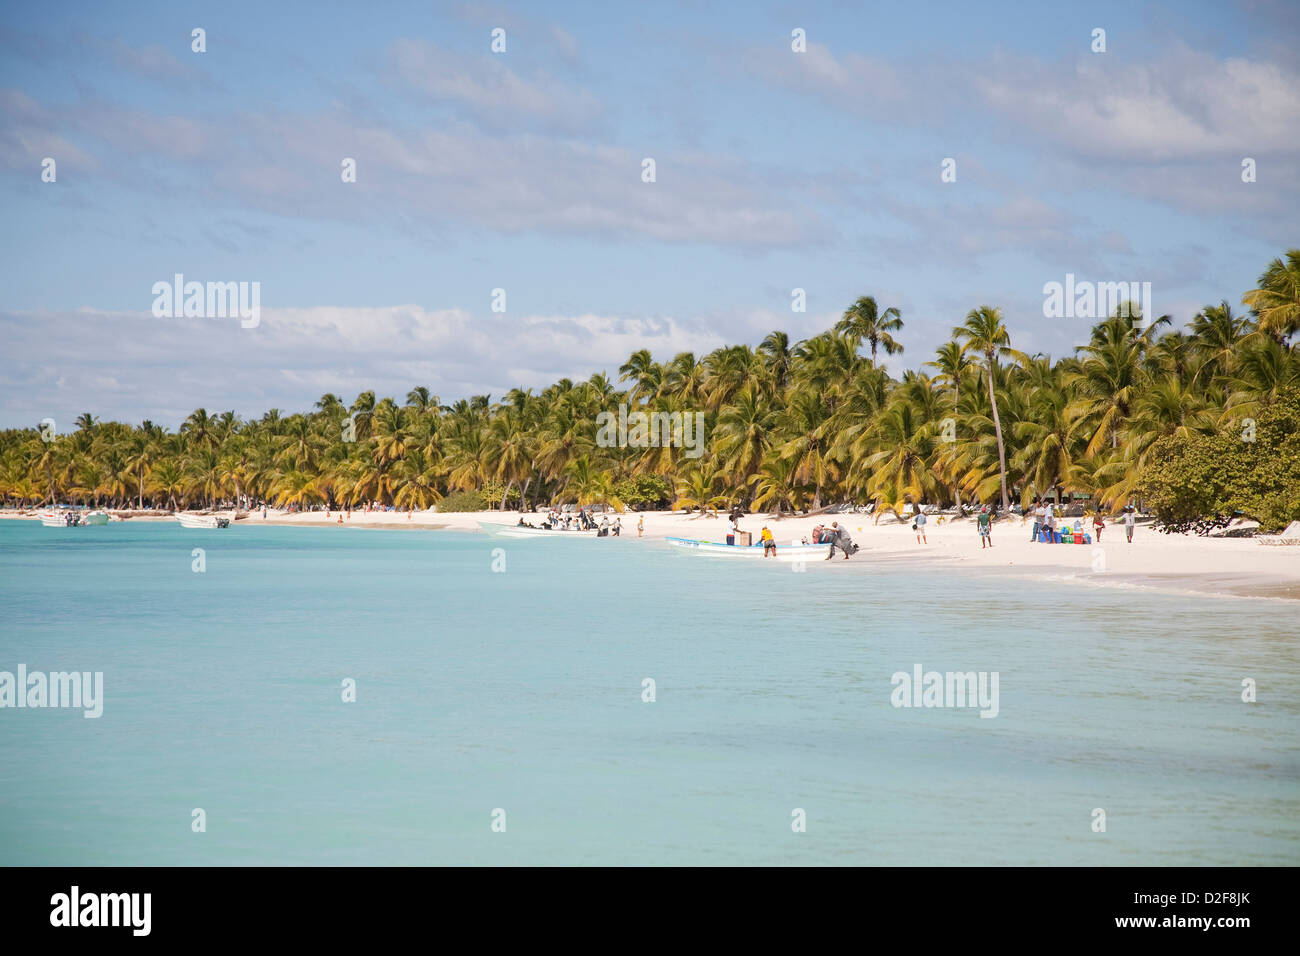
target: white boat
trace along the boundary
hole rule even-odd
[[[82,525],[105,525],[109,523],[111,517],[108,512],[102,510],[98,510],[83,515],[81,521]]]
[[[179,513],[174,515],[182,527],[193,529],[208,529],[227,528],[230,523],[230,518],[210,514],[206,515],[198,514]]]
[[[81,522],[81,517],[78,512],[66,510],[41,512],[39,516],[42,524],[47,527],[69,527],[78,526]]]
[[[763,559],[764,550],[761,544],[746,546],[675,537],[668,537],[664,539],[671,545],[700,555],[736,558],[748,558]],[[824,558],[829,552],[829,544],[802,545],[784,544],[777,540],[776,559],[783,561],[805,561],[818,558]]]
[[[540,537],[561,538],[597,538],[597,532],[593,530],[578,530],[548,529],[536,527],[494,524],[486,522],[479,522],[482,529],[498,536],[520,538]]]

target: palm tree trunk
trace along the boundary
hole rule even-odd
[[[999,414],[994,391],[993,368],[994,358],[990,353],[987,357],[988,365],[988,380],[989,392],[995,427],[999,458],[1002,509],[1005,514],[1009,509],[1009,500],[1006,476],[1006,462],[1005,449]]]

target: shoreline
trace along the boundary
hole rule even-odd
[[[993,524],[993,548],[981,550],[974,517],[949,520],[946,516],[931,516],[926,532],[927,544],[918,544],[909,523],[884,514],[878,524],[867,514],[776,517],[747,514],[739,524],[756,538],[764,524],[772,530],[779,548],[808,536],[815,525],[841,521],[861,549],[851,561],[835,563],[867,573],[882,558],[895,568],[917,567],[935,571],[954,570],[1005,579],[1075,586],[1121,588],[1244,599],[1300,600],[1300,548],[1265,548],[1252,539],[1156,533],[1148,522],[1137,526],[1132,546],[1126,543],[1122,525],[1107,525],[1100,545],[1044,544],[1028,541],[1032,525],[1014,516]],[[520,512],[355,512],[340,525],[337,511],[287,512],[269,509],[265,519],[258,510],[231,523],[233,527],[270,526],[485,533],[478,523],[515,525]],[[723,542],[729,526],[726,517],[672,512],[630,512],[623,515],[622,542],[637,541],[636,521],[644,519],[646,540],[661,540],[673,536]],[[173,522],[173,515],[122,511],[130,522]],[[11,510],[0,513],[0,520],[38,520],[36,510],[26,514]],[[524,519],[538,525],[543,515],[530,511]],[[512,539],[523,547],[527,539]]]

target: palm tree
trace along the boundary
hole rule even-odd
[[[1242,298],[1242,304],[1248,306],[1258,317],[1259,331],[1273,337],[1280,343],[1300,329],[1300,249],[1287,250],[1286,259],[1274,259],[1257,281],[1257,288],[1246,292]]]
[[[835,327],[835,331],[849,337],[855,348],[865,340],[869,345],[872,365],[876,366],[878,348],[891,355],[903,352],[903,347],[890,333],[902,330],[903,324],[899,310],[893,306],[880,312],[873,296],[863,296],[847,309]]]
[[[767,335],[759,346],[758,351],[763,358],[774,385],[775,391],[779,396],[785,391],[789,378],[794,355],[788,334],[778,329]]]
[[[1228,303],[1225,299],[1217,306],[1207,306],[1192,319],[1190,327],[1195,348],[1205,356],[1197,375],[1205,373],[1211,376],[1230,373],[1239,342],[1251,331],[1250,318],[1234,316]]]
[[[1005,355],[1020,360],[1028,360],[1024,354],[1011,348],[1010,335],[1004,323],[1001,309],[985,305],[972,310],[968,313],[964,324],[953,329],[952,335],[956,339],[964,340],[964,346],[982,358],[984,370],[987,374],[988,392],[997,444],[1002,508],[1004,512],[1010,507],[1007,483],[1007,470],[1005,445],[994,386],[994,376],[999,357]]]
[[[936,380],[951,389],[953,393],[953,405],[956,409],[960,399],[961,382],[975,365],[967,349],[955,340],[950,340],[939,347],[936,351],[936,360],[924,363],[926,367],[936,368],[939,374],[935,376]]]

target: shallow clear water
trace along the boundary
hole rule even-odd
[[[670,864],[1295,864],[1300,862],[1300,674],[1293,602],[1181,597],[873,566],[869,554],[793,572],[791,565],[701,558],[646,540],[516,540],[437,532],[247,527],[195,532],[156,522],[51,530],[31,521],[0,521],[0,671],[103,671],[105,704],[99,720],[72,710],[0,709],[0,864]],[[974,708],[893,708],[891,674],[924,670],[999,672],[999,716],[984,720]],[[1240,701],[1244,677],[1257,680],[1258,703]],[[357,702],[341,702],[342,679],[357,681]],[[207,832],[191,832],[192,809],[206,811]],[[791,832],[794,808],[806,811],[807,833]],[[206,572],[192,572],[193,547],[205,548]],[[1106,833],[1092,832],[1093,808],[1106,810]],[[506,810],[506,833],[491,831],[493,809]],[[654,678],[657,700],[642,702],[642,679]],[[505,573],[492,572],[494,548],[504,549]]]

